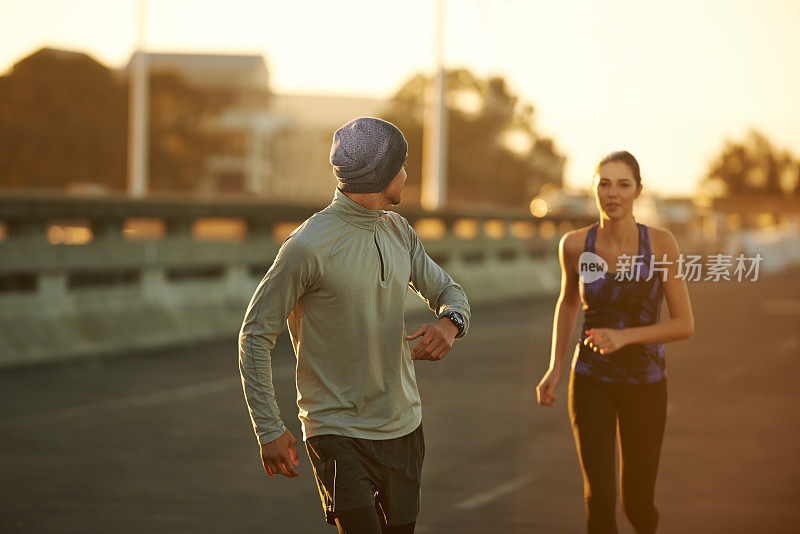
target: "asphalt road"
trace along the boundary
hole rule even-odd
[[[236,363],[236,332],[220,343],[36,368],[0,371],[0,532],[140,533],[145,532],[332,534],[336,530],[324,524],[308,457],[302,453],[299,479],[269,478],[263,473],[244,404]],[[798,273],[750,282],[693,283],[690,287],[697,327],[692,339],[668,345],[669,414],[657,490],[662,533],[798,533],[800,520],[800,277]],[[424,468],[423,507],[418,523],[418,533],[578,533],[584,531],[580,473],[566,411],[566,380],[560,387],[555,408],[537,407],[534,388],[547,365],[554,296],[473,310],[472,330],[442,362],[416,362],[423,407],[427,454]],[[283,417],[295,436],[300,436],[294,401],[294,357],[285,334],[273,354],[276,389]],[[408,317],[410,330],[428,318]],[[621,532],[631,532],[620,515]]]

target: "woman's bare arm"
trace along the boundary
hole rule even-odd
[[[571,339],[579,311],[580,303],[578,288],[578,276],[576,269],[580,247],[582,243],[580,231],[573,231],[564,235],[559,244],[559,259],[561,270],[561,288],[554,315],[550,362],[549,368],[537,387],[537,396],[539,404],[545,406],[552,406],[555,401],[554,391],[561,379],[561,372],[564,358],[568,349],[568,345]]]
[[[676,240],[672,233],[667,230],[657,230],[654,251],[657,260],[661,261],[666,253],[667,269],[666,278],[663,282],[664,292],[669,310],[670,317],[664,321],[651,325],[626,329],[626,336],[628,343],[663,343],[687,338],[691,336],[694,330],[694,320],[687,287],[685,280],[677,277],[678,269],[679,248]]]
[[[559,297],[555,309],[553,324],[550,364],[550,369],[560,369],[568,349],[580,308],[580,302],[578,290],[578,274],[575,269],[577,259],[574,243],[579,241],[576,237],[575,232],[569,232],[563,236],[559,244],[559,259],[561,270],[561,287]]]

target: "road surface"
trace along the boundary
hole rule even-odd
[[[308,458],[302,450],[299,479],[268,478],[263,471],[243,400],[236,359],[236,332],[229,339],[216,343],[28,369],[0,371],[0,532],[96,533],[193,532],[332,534],[336,530],[324,524]],[[750,282],[693,283],[689,286],[696,317],[696,332],[691,340],[668,344],[669,413],[656,499],[662,516],[660,533],[798,533],[800,518],[800,275],[796,273]],[[554,296],[474,309],[470,334],[441,362],[417,362],[427,448],[419,533],[579,533],[584,531],[580,473],[566,410],[566,379],[560,387],[555,408],[538,408],[534,389],[547,365]],[[283,418],[297,438],[300,434],[294,401],[294,358],[285,333],[273,354],[277,394]],[[418,315],[407,318],[410,331],[426,318]],[[621,532],[631,532],[620,515]]]

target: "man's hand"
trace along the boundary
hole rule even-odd
[[[299,458],[297,448],[297,441],[287,429],[286,432],[278,438],[268,443],[261,445],[261,457],[263,466],[271,478],[276,474],[280,474],[290,478],[300,476],[294,466],[299,464]]]
[[[430,360],[437,361],[442,359],[449,352],[453,345],[455,338],[458,333],[458,329],[449,318],[443,317],[438,322],[423,324],[404,339],[408,340],[412,340],[422,336],[422,338],[411,351],[412,360]]]

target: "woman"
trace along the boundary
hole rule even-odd
[[[555,403],[555,390],[561,379],[562,364],[581,304],[585,313],[581,339],[575,349],[569,383],[569,412],[583,476],[588,533],[616,533],[615,435],[619,425],[620,471],[623,512],[637,533],[654,533],[658,523],[658,513],[654,504],[654,489],[666,417],[667,390],[663,343],[688,338],[693,332],[694,322],[686,284],[678,275],[678,246],[673,235],[667,230],[646,226],[635,221],[632,214],[633,204],[642,191],[639,164],[629,152],[612,152],[600,161],[596,169],[593,188],[600,215],[600,222],[565,234],[560,241],[559,254],[562,276],[560,295],[556,306],[549,368],[537,387],[538,403],[545,407]],[[665,296],[670,318],[659,323],[660,304]]]

